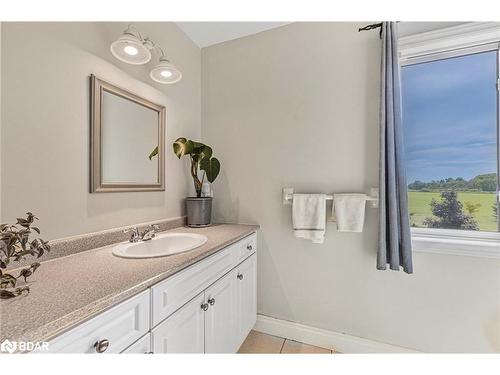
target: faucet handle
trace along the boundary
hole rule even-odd
[[[123,233],[132,233],[130,238],[129,241],[132,242],[137,242],[137,241],[140,236],[140,235],[139,231],[137,227],[131,227],[131,228],[124,230]]]

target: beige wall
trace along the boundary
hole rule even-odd
[[[496,260],[468,257],[417,253],[414,258],[415,274],[375,270],[377,211],[368,207],[364,233],[337,233],[329,223],[325,244],[317,245],[293,238],[291,227],[291,206],[282,206],[281,187],[290,186],[301,192],[354,192],[377,186],[378,154],[377,137],[380,43],[377,32],[357,33],[360,24],[348,23],[295,24],[202,49],[202,139],[212,145],[222,164],[221,175],[215,183],[216,218],[221,221],[259,223],[262,227],[258,261],[259,277],[259,312],[266,315],[424,351],[435,352],[500,352],[500,263]]]
[[[2,183],[1,210],[1,222],[10,221],[30,210],[40,217],[40,226],[44,238],[50,239],[163,218],[176,217],[183,215],[183,199],[191,188],[186,166],[170,152],[170,143],[179,136],[200,138],[200,84],[200,51],[174,23],[134,23],[140,30],[164,47],[172,60],[183,71],[183,81],[171,86],[158,85],[149,79],[148,72],[151,66],[134,66],[118,62],[109,51],[109,44],[126,28],[126,23],[4,23],[2,37],[2,112],[1,179]],[[92,72],[99,77],[163,105],[167,108],[166,192],[149,192],[89,194],[89,76]]]

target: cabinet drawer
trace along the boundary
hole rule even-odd
[[[151,347],[151,335],[152,334],[148,333],[122,352],[122,353],[127,354],[152,354]]]
[[[240,263],[251,255],[254,254],[257,248],[257,235],[258,234],[254,233],[242,239],[237,243],[238,247],[237,254],[237,260],[236,264]]]
[[[119,353],[136,341],[148,331],[149,327],[150,304],[149,289],[112,308],[54,339],[49,344],[49,348],[50,352],[59,353],[97,353],[93,345],[100,340],[106,340],[109,344],[104,353]]]
[[[232,245],[176,274],[164,281],[152,287],[152,326],[155,326],[197,295],[218,279],[232,268],[234,260],[233,255],[236,250],[238,243]]]

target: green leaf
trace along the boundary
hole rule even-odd
[[[36,262],[34,263],[33,264],[32,262],[31,267],[33,274],[40,265],[40,263]]]
[[[149,160],[152,160],[153,157],[157,155],[158,155],[158,146],[156,146],[154,150],[149,154]]]
[[[5,290],[0,290],[0,299],[8,299],[16,297],[16,296],[17,295],[12,292]]]
[[[194,146],[192,141],[188,140],[185,138],[178,138],[173,144],[173,150],[175,155],[180,159],[182,156],[190,154],[193,150]]]
[[[206,146],[202,143],[200,142],[192,141],[193,147],[192,151],[191,152],[191,156],[194,162],[198,163],[201,160],[203,151]]]
[[[199,153],[205,146],[204,144],[200,142],[192,141],[193,147],[193,152]]]
[[[217,158],[213,157],[214,158],[205,158],[201,159],[200,164],[200,169],[204,171],[205,171],[207,179],[210,183],[214,182],[218,175],[220,171],[220,163]]]
[[[25,282],[27,282],[27,277],[31,276],[33,272],[29,268],[25,268],[20,271],[19,277],[23,277]]]
[[[34,220],[37,219],[35,215],[33,213],[29,212],[26,213],[27,216],[27,220],[30,224],[33,223]]]
[[[29,227],[30,223],[28,220],[20,218],[17,218],[17,224],[18,224],[24,227]]]
[[[200,154],[201,159],[206,158],[210,159],[212,156],[212,154],[213,152],[211,147],[205,145],[201,151]]]
[[[14,291],[14,293],[18,296],[22,294],[24,292],[26,292],[28,295],[30,292],[30,287],[28,286],[23,286],[25,287],[16,288]]]
[[[1,277],[0,284],[2,288],[8,287],[10,285],[11,287],[15,287],[16,285],[17,279],[13,276],[9,274],[3,274]]]
[[[194,161],[198,162],[204,158],[210,158],[212,155],[212,151],[211,147],[205,145],[200,143],[197,144],[201,145],[201,146],[194,149],[191,155]]]

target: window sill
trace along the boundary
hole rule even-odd
[[[500,233],[496,232],[483,232],[467,231],[419,228],[411,228],[412,236],[412,246],[414,252],[433,253],[439,254],[456,255],[500,259]]]

